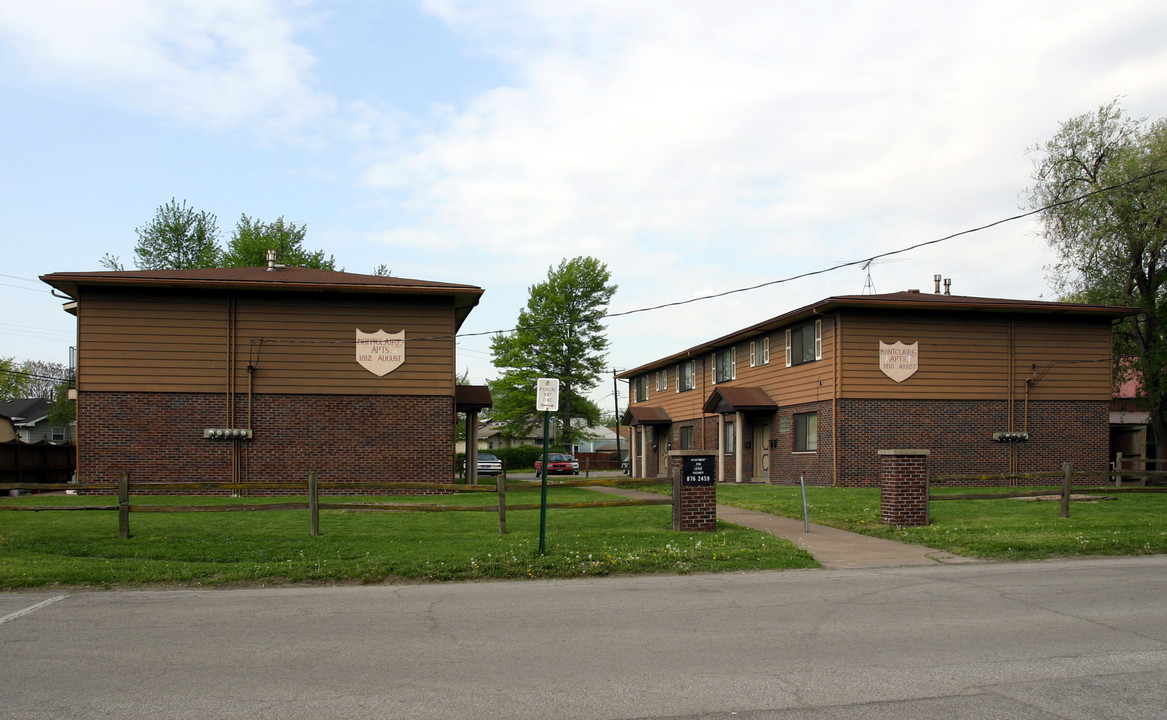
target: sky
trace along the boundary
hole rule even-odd
[[[1158,0],[937,2],[734,0],[495,0],[102,0],[0,0],[0,308],[0,357],[65,363],[75,336],[74,321],[38,277],[53,271],[96,271],[107,252],[133,270],[135,230],[172,198],[216,215],[224,243],[240,216],[307,224],[307,249],[324,249],[346,271],[370,273],[383,263],[398,277],[477,285],[486,291],[458,337],[458,369],[479,384],[500,374],[490,363],[489,333],[512,329],[532,287],[565,258],[592,255],[606,264],[619,288],[609,309],[616,314],[764,284],[760,289],[609,319],[609,365],[626,370],[830,296],[934,288],[933,275],[951,278],[953,295],[1056,300],[1046,269],[1055,260],[1032,217],[860,263],[1022,214],[1039,148],[1064,122],[1117,98],[1132,117],[1167,116],[1167,4]],[[592,393],[603,409],[613,405],[610,377]]]

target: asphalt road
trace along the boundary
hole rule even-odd
[[[212,590],[0,593],[0,718],[278,718],[282,720],[334,718],[570,718],[575,720],[647,718],[737,718],[743,720],[945,717],[968,718],[1163,718],[1167,701],[1167,557],[850,570],[466,584]]]

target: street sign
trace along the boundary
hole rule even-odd
[[[539,378],[537,381],[537,387],[536,410],[546,412],[555,412],[559,410],[559,390],[560,380],[551,378]]]

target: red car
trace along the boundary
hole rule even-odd
[[[557,453],[552,453],[548,455],[548,474],[578,475],[578,466],[569,455]],[[536,475],[540,475],[542,471],[542,459],[535,461],[535,471]]]

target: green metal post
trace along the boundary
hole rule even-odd
[[[547,498],[547,481],[549,457],[548,448],[549,424],[549,412],[545,411],[543,421],[543,448],[541,474],[542,478],[541,489],[539,551],[541,555],[545,554],[546,520]]]

